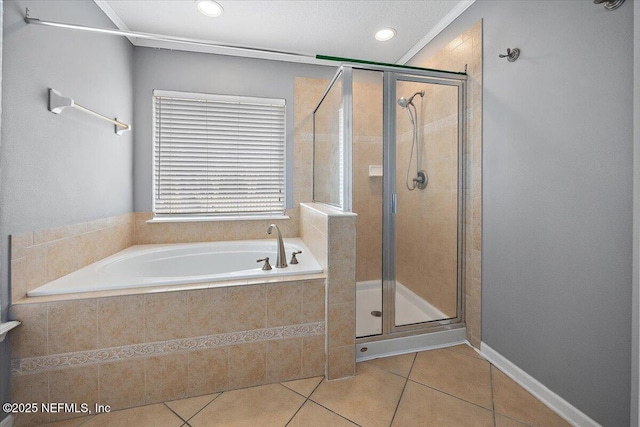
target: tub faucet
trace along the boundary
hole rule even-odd
[[[286,260],[286,255],[285,251],[284,244],[281,233],[279,229],[276,224],[272,224],[268,227],[267,234],[271,234],[273,228],[276,230],[277,246],[278,244],[277,251],[276,264],[276,268],[285,268],[288,266]]]

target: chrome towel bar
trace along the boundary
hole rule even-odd
[[[115,119],[100,114],[78,104],[71,98],[63,96],[59,91],[49,88],[49,111],[55,114],[59,114],[66,108],[72,107],[89,114],[107,121],[115,125],[114,130],[117,135],[122,135],[123,132],[131,130],[132,126],[119,121],[117,118]]]

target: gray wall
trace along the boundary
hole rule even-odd
[[[634,11],[634,116],[634,205],[633,209],[634,215],[633,250],[633,295],[632,302],[633,306],[632,343],[632,374],[631,379],[632,383],[631,404],[631,426],[638,426],[640,422],[640,372],[639,368],[640,362],[640,247],[640,5],[636,4]]]
[[[10,377],[10,349],[7,339],[0,346],[0,403],[4,403],[10,401],[10,391],[8,378]],[[1,128],[1,111],[2,89],[1,85],[2,79],[2,41],[3,5],[3,0],[0,0],[0,130]],[[0,292],[0,322],[4,322],[7,318],[6,308],[8,304],[5,300],[6,292]],[[9,415],[0,410],[0,421]],[[0,133],[0,154],[2,151],[2,138]],[[0,204],[0,216],[5,208]],[[4,251],[0,245],[0,260]],[[4,270],[1,262],[0,264],[0,273]],[[2,191],[2,187],[0,183],[0,195]]]
[[[632,163],[633,2],[627,0],[619,10],[609,12],[589,1],[478,1],[454,22],[413,62],[419,62],[478,20],[483,18],[483,190],[482,331],[483,341],[593,419],[606,426],[626,426],[630,425],[632,224]],[[497,57],[509,47],[521,48],[520,58],[513,64]]]
[[[31,16],[45,20],[72,22],[104,27],[113,25],[91,1],[25,1],[9,0],[4,2],[4,30],[1,145],[0,152],[0,207],[0,255],[0,297],[4,319],[9,299],[9,258],[8,243],[10,234],[51,227],[131,212],[133,204],[132,187],[132,135],[115,136],[112,125],[75,110],[66,110],[59,116],[47,110],[48,88],[52,87],[73,98],[80,104],[106,115],[120,118],[125,121],[133,121],[132,92],[132,45],[125,39],[25,24],[23,20],[25,8],[29,7]],[[4,402],[9,399],[8,345],[4,343],[0,349],[0,396]]]
[[[292,206],[294,110],[294,77],[331,78],[338,67],[310,65],[236,57],[177,51],[172,51],[137,47],[134,56],[134,90],[136,126],[134,132],[136,142],[134,154],[134,177],[135,211],[151,211],[152,204],[152,91],[156,89],[262,97],[285,98],[286,102],[287,174],[287,205]]]

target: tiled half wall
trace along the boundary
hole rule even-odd
[[[355,375],[355,311],[356,247],[356,215],[352,213],[345,213],[317,203],[301,204],[300,216],[301,238],[327,273],[326,323],[327,327],[327,379],[332,380]]]

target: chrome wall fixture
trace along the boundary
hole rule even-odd
[[[515,48],[513,49],[507,48],[507,54],[499,54],[500,59],[501,58],[505,58],[506,57],[509,62],[513,62],[517,60],[520,54],[520,50],[519,48]]]
[[[594,5],[595,4],[604,4],[605,9],[606,9],[611,11],[616,9],[621,6],[624,2],[626,0],[593,0]]]
[[[60,92],[54,89],[49,89],[49,111],[55,114],[60,114],[64,109],[72,107],[99,118],[114,124],[115,133],[121,136],[123,132],[131,130],[132,126],[119,121],[118,118],[114,119],[95,112],[80,105],[75,103],[75,101],[71,98],[63,96]]]

